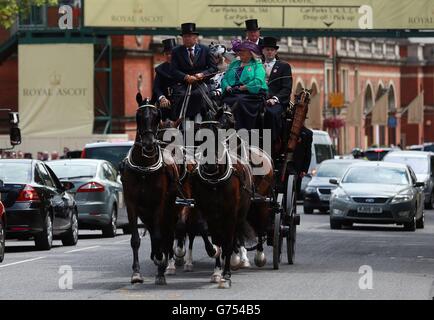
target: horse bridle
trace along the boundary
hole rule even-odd
[[[157,156],[157,153],[161,152],[159,149],[158,145],[157,132],[155,132],[151,129],[148,129],[144,130],[138,127],[137,130],[140,142],[135,141],[134,145],[136,145],[140,147],[142,151],[142,156],[149,159],[150,158]],[[143,144],[142,135],[146,135],[144,134],[151,134],[154,139],[153,148],[154,152],[150,155],[146,154],[145,151],[148,151]],[[143,105],[138,108],[139,111],[143,108],[153,108],[159,111],[157,112],[161,112],[160,111],[156,106],[152,105]]]

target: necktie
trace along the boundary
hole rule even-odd
[[[194,55],[193,48],[189,47],[191,48],[188,48],[189,53],[189,57],[191,65],[195,64],[194,63]]]

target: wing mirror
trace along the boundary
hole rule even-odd
[[[425,183],[423,182],[416,182],[414,186],[417,187],[425,187]]]
[[[339,183],[337,179],[329,179],[329,183],[331,184],[338,185]]]

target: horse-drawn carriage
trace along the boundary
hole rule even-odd
[[[197,152],[195,144],[187,145],[183,139],[176,149],[181,151],[181,163],[175,160],[174,151],[166,148],[168,143],[158,139],[161,129],[161,111],[138,95],[137,100],[139,107],[136,114],[137,130],[135,143],[124,162],[121,173],[130,226],[132,230],[133,268],[132,283],[144,282],[139,272],[138,251],[141,242],[137,229],[137,219],[141,218],[151,237],[151,258],[158,267],[155,284],[166,284],[165,273],[171,266],[169,262],[176,256],[181,257],[186,251],[174,249],[173,245],[175,237],[182,242],[187,233],[179,232],[180,226],[193,216],[198,220],[203,219],[206,225],[198,233],[203,237],[208,255],[216,259],[216,268],[211,281],[230,284],[232,255],[243,250],[252,228],[257,242],[250,250],[256,249],[255,263],[259,266],[266,264],[262,246],[264,241],[273,247],[273,267],[278,270],[285,241],[288,264],[293,264],[295,255],[296,227],[301,221],[296,212],[296,189],[298,173],[294,165],[294,153],[307,112],[310,92],[306,89],[297,94],[294,104],[288,105],[282,118],[284,128],[279,148],[274,148],[273,158],[261,149],[246,145],[242,138],[235,135],[249,151],[247,158],[242,158],[235,152],[230,152],[228,139],[215,139],[214,158],[224,162],[208,163],[195,159]],[[230,109],[217,107],[208,96],[206,100],[210,105],[208,119],[198,124],[199,129],[209,129],[216,138],[218,129],[230,129],[226,125],[233,123],[233,115]],[[254,162],[251,155],[264,160],[266,170],[261,174],[253,175]],[[187,123],[176,121],[182,126],[180,132],[187,130]],[[190,148],[193,161],[186,160]],[[224,269],[221,274],[220,256],[224,262]],[[183,104],[188,106],[188,90]],[[196,210],[196,214],[191,214],[191,210]]]

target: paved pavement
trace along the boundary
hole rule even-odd
[[[272,247],[266,247],[267,265],[261,269],[256,267],[234,272],[232,288],[221,290],[209,282],[213,267],[213,261],[207,257],[201,239],[196,239],[194,252],[195,270],[189,273],[178,270],[176,275],[167,278],[168,286],[154,286],[156,267],[149,259],[150,243],[148,235],[143,238],[140,253],[142,272],[146,283],[133,285],[129,283],[131,272],[132,256],[128,235],[121,235],[113,239],[104,239],[97,231],[82,231],[77,247],[62,247],[60,241],[55,241],[55,247],[50,251],[34,251],[33,242],[8,240],[5,259],[0,266],[0,299],[172,299],[210,299],[214,300],[265,299],[434,299],[434,210],[425,211],[426,217],[425,229],[407,233],[397,226],[356,226],[352,229],[330,230],[327,214],[302,215],[297,234],[296,263],[288,266],[285,255],[280,270],[272,270]],[[254,253],[248,253],[252,261]]]

